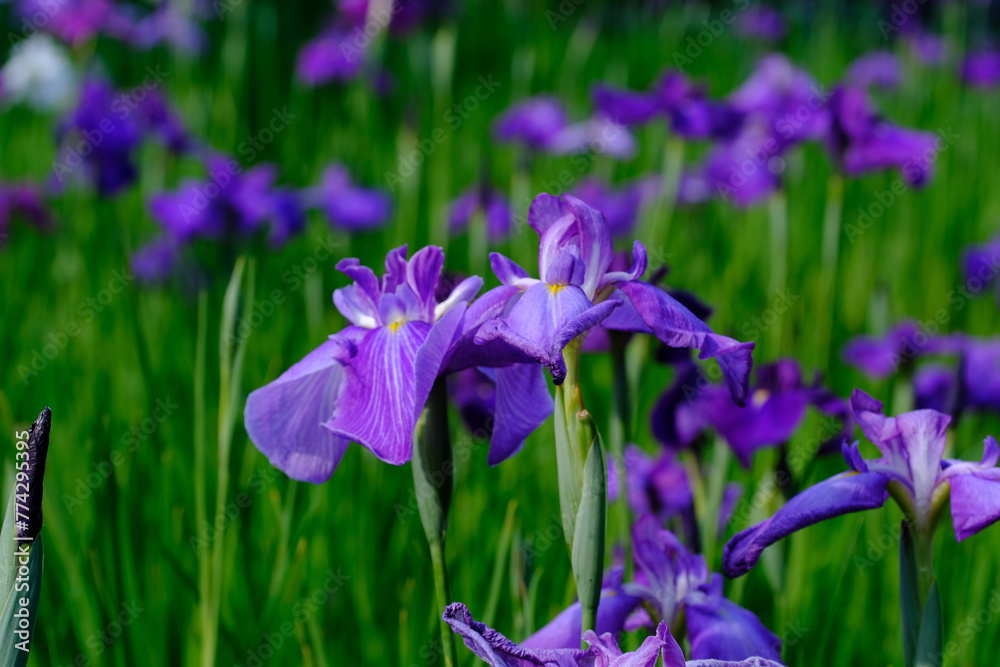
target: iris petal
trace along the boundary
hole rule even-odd
[[[749,389],[749,376],[752,364],[751,353],[755,345],[751,342],[743,343],[716,333],[678,301],[655,286],[639,281],[618,284],[618,291],[627,297],[627,302],[603,322],[603,326],[610,329],[651,333],[668,346],[696,348],[700,350],[699,358],[715,357],[722,369],[733,400],[740,405],[745,405]]]
[[[488,461],[489,465],[495,466],[514,455],[523,447],[526,437],[541,425],[553,411],[554,404],[541,365],[530,363],[496,369],[496,411]]]
[[[325,342],[270,383],[250,393],[245,406],[244,421],[250,439],[273,464],[294,479],[316,483],[326,481],[333,473],[349,444],[349,440],[331,433],[321,426],[332,414],[337,396],[343,386],[344,372],[334,355],[342,343],[338,340],[352,335],[358,331],[352,327]]]
[[[733,578],[743,575],[757,563],[764,548],[794,532],[823,520],[849,513],[881,507],[888,497],[886,486],[890,477],[879,473],[859,473],[849,472],[832,477],[809,488],[793,498],[772,517],[735,535],[725,546],[723,554],[723,568],[726,576]]]
[[[366,447],[382,460],[395,465],[401,465],[410,460],[412,453],[412,434],[416,419],[416,394],[415,361],[418,349],[427,337],[431,326],[423,322],[409,322],[393,327],[381,327],[367,332],[348,358],[343,359],[346,391],[342,392],[332,416],[324,425],[330,432],[340,437],[352,440]]]

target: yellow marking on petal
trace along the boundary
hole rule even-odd
[[[402,322],[398,322],[393,322],[388,325],[388,329],[393,333],[395,334],[401,326]]]
[[[760,407],[768,401],[770,393],[767,389],[758,389],[751,395],[751,404],[755,407]]]
[[[551,294],[554,296],[564,289],[567,285],[560,284],[556,285],[548,285]]]

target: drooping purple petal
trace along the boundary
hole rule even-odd
[[[950,491],[953,526],[957,540],[962,541],[972,536],[1000,519],[1000,468],[990,467],[983,469],[956,475],[950,478],[951,491]],[[993,446],[997,447],[994,439]]]
[[[553,411],[554,403],[549,391],[542,366],[531,363],[498,368],[495,371],[496,393],[496,409],[488,461],[489,465],[495,466],[514,455],[523,447],[525,439],[541,425]]]
[[[582,605],[577,602],[560,613],[551,621],[521,643],[523,648],[544,649],[572,649],[579,646],[582,633]],[[596,635],[609,634],[616,637],[623,631],[626,619],[641,602],[641,598],[628,595],[620,590],[606,588],[602,590],[596,622]]]
[[[793,498],[773,516],[761,523],[738,533],[725,545],[723,555],[723,569],[727,577],[734,578],[745,574],[757,563],[764,548],[792,533],[823,520],[853,512],[881,507],[889,497],[885,487],[891,478],[884,474],[847,472],[837,475],[810,487]]]
[[[699,359],[716,358],[722,370],[733,400],[741,405],[745,404],[749,388],[749,376],[752,365],[751,353],[754,347],[752,342],[741,343],[730,338],[716,334],[710,328],[676,300],[657,287],[640,281],[618,284],[618,291],[627,296],[627,302],[604,321],[605,328],[651,333],[668,346],[700,349]],[[632,315],[638,315],[644,326],[639,328]]]
[[[710,659],[739,661],[754,657],[760,657],[780,662],[782,640],[762,624],[755,614],[723,597],[721,575],[713,574],[710,582],[702,585],[685,598],[685,610],[689,639],[691,643],[691,658],[697,660]]]
[[[351,440],[333,434],[321,425],[333,414],[335,403],[344,385],[345,372],[336,358],[338,350],[362,332],[349,328],[329,339],[270,383],[250,393],[244,411],[245,426],[251,441],[273,464],[294,479],[318,483],[329,480]]]

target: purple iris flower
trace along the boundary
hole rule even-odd
[[[852,338],[843,348],[842,357],[845,362],[857,368],[867,375],[877,379],[886,378],[907,367],[921,357],[934,355],[955,353],[961,349],[961,338],[950,335],[942,335],[937,332],[928,331],[925,327],[913,320],[903,320],[882,336],[873,336],[863,335]]]
[[[778,41],[785,36],[787,29],[783,16],[775,9],[762,5],[755,5],[747,8],[743,11],[738,13],[734,26],[736,33],[744,37],[757,39],[769,42]]]
[[[915,59],[927,66],[934,66],[943,64],[950,57],[950,49],[942,37],[921,29],[908,32],[904,37]]]
[[[673,403],[674,431],[686,431],[684,439],[690,442],[692,438],[690,431],[697,426],[710,426],[725,440],[745,468],[750,468],[754,454],[761,448],[781,445],[790,440],[804,419],[808,407],[812,405],[824,414],[837,417],[843,425],[828,441],[839,443],[852,431],[847,402],[821,386],[821,377],[817,375],[811,384],[804,383],[798,363],[791,359],[783,359],[773,363],[762,365],[757,372],[757,380],[750,393],[746,407],[735,406],[722,387],[711,385],[706,387],[685,404]],[[670,420],[669,405],[658,408],[657,420]]]
[[[112,19],[115,7],[112,0],[62,0],[54,12],[50,4],[42,0],[19,0],[17,9],[24,20],[39,23],[32,17],[39,16],[45,17],[44,30],[72,45],[79,45],[89,40],[105,28],[109,20]]]
[[[725,547],[723,557],[724,572],[731,578],[746,574],[758,561],[763,549],[791,533],[826,519],[853,512],[881,507],[891,494],[920,532],[931,535],[943,508],[950,498],[952,520],[956,538],[962,541],[1000,519],[1000,470],[996,467],[1000,454],[1000,448],[992,436],[985,438],[984,456],[980,463],[943,458],[946,445],[946,429],[952,418],[933,410],[919,410],[887,418],[882,412],[882,404],[860,390],[855,390],[850,401],[852,415],[866,436],[880,451],[882,458],[863,460],[857,441],[852,445],[843,444],[843,455],[850,469],[813,486],[793,498],[771,518],[734,536]]]
[[[919,187],[927,183],[932,175],[933,159],[938,149],[939,138],[934,134],[900,127],[886,121],[875,110],[865,89],[849,86],[839,86],[834,91],[830,99],[833,122],[827,140],[829,150],[844,171],[852,177],[872,171],[896,167],[911,186]]]
[[[996,280],[998,272],[1000,272],[1000,236],[996,236],[985,244],[973,246],[966,250],[963,257],[963,269],[965,284],[970,292],[977,293],[991,284],[998,285],[998,300],[1000,300],[1000,283]]]
[[[884,89],[894,89],[898,87],[902,77],[902,62],[894,53],[887,51],[875,51],[857,58],[848,68],[846,80],[849,84],[863,88],[874,86]]]
[[[181,250],[180,243],[168,234],[164,235],[148,243],[137,250],[130,259],[130,265],[133,272],[142,283],[151,284],[165,282],[174,275],[181,257]]]
[[[356,259],[343,259],[336,267],[355,282],[334,292],[334,303],[351,325],[337,333],[272,382],[248,395],[244,416],[247,432],[256,446],[277,467],[294,479],[319,483],[329,479],[351,441],[361,444],[382,460],[398,466],[410,460],[413,449],[412,432],[435,380],[445,369],[462,333],[467,303],[481,289],[481,277],[466,278],[441,302],[434,297],[445,258],[441,248],[425,247],[407,259],[405,245],[388,253],[385,274],[381,279]]]
[[[47,231],[52,228],[52,219],[49,211],[45,208],[40,191],[34,186],[24,183],[0,184],[0,246],[6,243],[12,219],[16,216],[21,217],[31,223],[40,230]]]
[[[978,88],[992,88],[1000,84],[1000,50],[988,49],[979,52],[968,54],[961,66],[961,79],[970,86]]]
[[[681,72],[670,71],[660,77],[648,91],[642,92],[617,88],[601,84],[595,87],[592,96],[595,107],[604,115],[626,125],[641,125],[660,117],[669,119],[674,133],[686,139],[730,138],[738,132],[743,120],[743,113],[727,103],[708,99],[704,87],[693,83]]]
[[[161,139],[174,153],[181,153],[192,146],[188,133],[163,96],[156,90],[145,90],[141,99],[136,95],[117,93],[108,81],[91,77],[83,83],[77,108],[60,121],[56,139],[62,146],[54,165],[53,175],[61,183],[81,165],[92,175],[101,194],[110,196],[116,194],[131,184],[138,177],[133,153],[147,135]]]
[[[392,214],[392,201],[388,194],[380,190],[361,187],[354,184],[346,167],[340,164],[332,164],[325,169],[322,175],[320,184],[305,193],[303,197],[310,208],[319,208],[334,228],[349,231],[365,231],[377,228],[386,223]]]
[[[606,575],[602,584],[601,600],[596,620],[596,632],[602,634],[609,633],[617,637],[626,628],[629,618],[643,600],[639,597],[626,594],[622,583],[623,567],[616,567]],[[579,647],[582,630],[582,607],[579,601],[561,612],[551,621],[521,643],[521,647],[529,649],[570,649]]]
[[[693,496],[686,470],[672,451],[665,451],[656,460],[635,444],[628,444],[624,451],[623,461],[625,476],[625,494],[630,508],[636,516],[654,515],[663,523],[668,524],[676,519],[683,534],[690,544],[697,544],[698,537],[693,504]],[[617,470],[618,462],[609,457],[608,496],[611,503],[619,497]]]
[[[564,155],[586,151],[606,154],[617,159],[626,159],[632,157],[636,151],[634,139],[624,126],[610,117],[600,114],[578,123],[569,124],[565,110],[559,101],[552,97],[540,96],[522,101],[509,108],[494,121],[493,132],[496,139],[500,141],[523,143],[530,148],[557,155]]]
[[[618,189],[612,189],[595,178],[583,179],[572,194],[593,208],[602,212],[607,220],[613,239],[633,234],[642,206],[656,196],[660,187],[660,176],[652,175],[627,184]]]
[[[358,76],[364,64],[367,48],[354,46],[355,34],[337,27],[331,27],[303,46],[297,55],[296,74],[301,81],[310,86],[316,86],[333,81],[342,82],[351,80]]]
[[[1000,411],[1000,339],[959,336],[960,346],[955,352],[959,358],[958,363],[953,367],[935,364],[923,366],[914,374],[913,383],[916,408],[932,409],[949,414],[956,420],[967,409],[976,410]]]
[[[486,295],[503,303],[498,318],[486,323],[476,335],[476,343],[500,346],[548,368],[556,384],[563,383],[567,370],[562,351],[573,339],[586,337],[587,331],[600,324],[609,329],[652,334],[670,347],[693,347],[701,350],[700,358],[716,357],[722,369],[734,401],[745,403],[754,343],[742,343],[715,333],[683,305],[660,288],[640,280],[647,268],[646,248],[637,240],[633,247],[633,263],[629,271],[609,271],[614,258],[609,225],[602,214],[571,195],[556,197],[542,193],[533,201],[528,213],[528,223],[540,235],[539,266],[540,279],[530,278],[525,270],[501,254],[491,253],[491,264],[502,285]],[[502,461],[514,452],[503,450],[494,433],[494,447],[501,447],[490,456]],[[507,370],[497,369],[498,379]],[[545,383],[540,375],[535,381]]]
[[[623,586],[625,593],[643,598],[660,619],[675,627],[681,617],[686,619],[692,659],[741,660],[757,656],[780,662],[781,640],[763,625],[754,614],[723,597],[721,577],[717,574],[710,576],[703,557],[688,551],[673,534],[663,528],[657,519],[648,515],[638,520],[633,529],[633,553],[639,569],[636,583]]]
[[[784,164],[780,157],[782,145],[772,134],[767,124],[758,120],[746,124],[738,136],[731,140],[719,143],[713,146],[700,169],[695,172],[703,185],[702,190],[706,187],[716,196],[727,202],[731,201],[739,207],[748,207],[765,200],[781,185],[779,177]]]
[[[734,109],[765,124],[766,132],[783,147],[802,141],[820,139],[827,134],[830,124],[830,119],[826,104],[829,94],[805,71],[796,67],[783,54],[771,54],[761,59],[745,82],[728,96],[728,102]]]
[[[523,667],[549,665],[564,667],[654,667],[662,657],[664,667],[772,667],[780,664],[757,657],[738,662],[707,660],[686,661],[679,645],[669,632],[666,623],[661,622],[653,636],[647,637],[636,652],[623,653],[611,632],[599,636],[590,629],[582,637],[589,645],[587,649],[571,648],[527,648],[516,644],[500,633],[475,620],[463,603],[453,603],[444,611],[444,619],[463,640],[465,644],[476,656],[492,667]]]
[[[487,187],[476,187],[470,188],[451,203],[449,213],[449,227],[453,233],[461,232],[467,229],[476,213],[481,211],[484,217],[487,231],[487,238],[492,242],[498,242],[507,237],[510,231],[513,214],[509,203],[502,193]]]
[[[143,13],[133,4],[117,3],[112,14],[108,18],[104,26],[106,32],[135,49],[148,50],[160,44],[166,44],[186,53],[195,54],[203,51],[207,41],[205,33],[198,22],[172,2],[161,2],[152,11]]]

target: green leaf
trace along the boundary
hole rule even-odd
[[[597,607],[600,599],[604,561],[607,521],[607,486],[608,480],[605,448],[600,435],[595,432],[584,467],[582,496],[576,520],[576,530],[573,542],[571,560],[579,599],[583,608],[583,630],[595,629]],[[580,421],[592,421],[588,413]]]
[[[932,584],[924,609],[916,647],[915,667],[936,667],[941,664],[941,660],[943,656],[943,631],[941,601],[936,580]]]
[[[582,488],[579,455],[571,435],[564,403],[567,393],[564,384],[555,388],[555,407],[554,414],[556,451],[560,504],[564,535],[568,549],[573,549],[576,519],[581,500]]]
[[[917,571],[913,530],[904,519],[901,526],[900,549],[900,586],[904,652],[904,664],[908,667],[912,667],[918,640],[922,615],[920,608]]]
[[[0,614],[0,629],[4,638],[0,645],[0,667],[23,667],[27,664],[29,653],[24,647],[29,647],[34,638],[34,629],[36,625],[38,604],[40,597],[44,553],[42,540],[39,536],[32,544],[27,564],[28,576],[19,583],[15,577],[10,588],[4,591],[4,599],[3,610]],[[27,589],[18,591],[15,586],[27,583]],[[22,629],[20,621],[27,618],[27,627]],[[27,605],[20,605],[22,599],[27,600]]]

